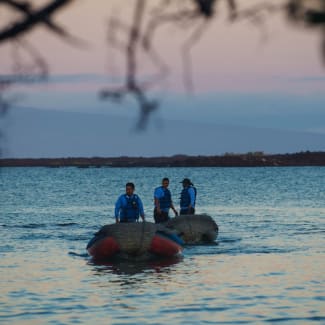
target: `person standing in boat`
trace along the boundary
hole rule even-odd
[[[182,182],[181,182],[183,186],[183,189],[181,193],[180,204],[180,215],[190,215],[195,214],[196,193],[197,193],[196,189],[193,184],[188,178],[184,178]]]
[[[140,198],[137,194],[134,194],[135,187],[134,183],[130,182],[126,184],[126,193],[119,196],[119,197],[115,204],[115,215],[116,223],[135,222],[137,222],[140,215],[143,221],[145,221],[144,211],[142,202]]]
[[[163,178],[162,183],[162,185],[158,187],[154,190],[154,206],[155,204],[154,213],[154,217],[155,223],[160,223],[168,221],[170,219],[169,215],[169,211],[171,208],[174,212],[175,216],[179,215],[178,214],[173,204],[170,190],[168,189],[169,183],[169,179],[167,178]]]

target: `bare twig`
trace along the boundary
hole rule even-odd
[[[169,71],[168,66],[153,43],[158,29],[169,24],[190,32],[190,36],[181,44],[181,53],[183,57],[183,75],[185,88],[189,91],[193,91],[191,51],[207,29],[210,20],[216,16],[217,5],[225,3],[230,22],[250,21],[261,30],[265,29],[265,19],[276,13],[285,12],[289,20],[299,25],[307,26],[320,32],[322,36],[322,53],[325,64],[325,0],[284,0],[280,1],[262,0],[256,4],[241,10],[238,5],[245,0],[183,0],[179,1],[163,0],[150,6],[153,10],[149,10],[149,1],[143,0],[136,0],[132,18],[129,24],[124,23],[116,17],[109,19],[108,43],[111,48],[119,50],[125,60],[125,73],[123,83],[117,87],[105,89],[100,93],[101,97],[121,101],[126,95],[131,95],[138,103],[140,111],[137,127],[141,129],[145,127],[152,112],[156,110],[159,105],[157,100],[149,99],[149,90],[160,82],[165,79]],[[0,0],[0,6],[6,6],[15,13],[19,13],[19,18],[15,17],[9,24],[0,29],[0,45],[13,40],[13,51],[14,75],[10,77],[4,75],[0,80],[0,112],[5,111],[9,104],[4,98],[3,93],[17,83],[25,83],[40,80],[48,75],[48,67],[45,60],[36,49],[21,37],[34,30],[38,26],[45,26],[47,30],[72,44],[82,45],[83,41],[76,37],[70,35],[68,31],[54,21],[54,15],[71,4],[74,0],[48,0],[47,4],[37,8],[33,7],[31,0]],[[155,68],[154,74],[145,78],[139,72],[140,54],[145,54]],[[24,61],[26,54],[28,59]]]
[[[194,87],[192,75],[192,63],[191,56],[190,52],[194,44],[196,44],[199,40],[206,29],[209,22],[210,21],[204,20],[199,23],[199,24],[192,34],[190,36],[185,42],[182,48],[183,66],[183,77],[185,89],[190,93],[194,92]]]
[[[1,0],[0,3],[6,4],[11,6],[25,13],[24,19],[20,21],[19,20],[0,31],[0,43],[16,38],[28,32],[34,28],[41,23],[46,25],[50,30],[58,34],[62,37],[67,37],[68,35],[63,28],[56,26],[51,20],[52,15],[65,7],[70,4],[74,0],[54,0],[44,7],[40,9],[35,11],[31,11],[29,3],[20,4],[15,1],[5,0]]]
[[[113,89],[105,89],[100,92],[101,98],[108,98],[120,101],[125,95],[130,94],[137,100],[140,108],[140,115],[136,126],[138,130],[146,128],[149,116],[153,111],[157,109],[159,105],[157,101],[153,100],[149,100],[146,93],[146,89],[150,86],[153,80],[149,82],[139,82],[137,78],[138,76],[138,57],[142,34],[141,30],[146,4],[146,0],[137,0],[132,23],[130,27],[128,27],[115,19],[110,20],[110,29],[108,38],[112,45],[121,51],[125,51],[126,59],[126,76],[125,83],[123,86]],[[116,36],[118,30],[123,31],[129,37],[125,44],[119,39]],[[151,52],[151,59],[161,66],[161,71],[164,71],[164,66],[157,55],[153,52]]]

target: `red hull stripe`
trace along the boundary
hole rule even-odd
[[[97,259],[103,259],[108,258],[112,256],[117,253],[120,249],[118,244],[114,238],[112,237],[106,237],[102,239],[95,242],[92,246],[88,248],[88,251],[90,255]]]
[[[106,259],[111,257],[120,251],[120,248],[116,240],[112,237],[108,236],[95,242],[92,246],[88,248],[88,253],[96,259]],[[149,252],[157,255],[169,257],[170,256],[174,256],[182,251],[182,246],[170,239],[162,235],[156,234],[153,238],[149,251]]]
[[[181,252],[183,247],[179,245],[179,244],[172,240],[163,236],[156,234],[153,239],[151,245],[150,252],[158,255],[165,256],[173,256]]]

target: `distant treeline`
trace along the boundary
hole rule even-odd
[[[0,159],[0,167],[67,167],[72,166],[81,168],[98,167],[96,168],[105,167],[254,167],[277,166],[325,166],[325,152],[314,152],[307,151],[303,152],[286,154],[265,154],[262,152],[251,152],[244,154],[227,153],[223,155],[215,156],[198,156],[176,155],[168,157],[129,157],[125,156],[119,157],[98,157],[86,158],[82,157],[76,158],[40,158],[18,159]]]

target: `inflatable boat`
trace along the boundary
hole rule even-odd
[[[182,215],[172,218],[164,224],[167,228],[172,230],[183,240],[185,244],[198,244],[211,243],[215,241],[218,235],[218,226],[211,216],[204,214],[196,214],[194,215]]]
[[[122,223],[106,225],[101,228],[88,243],[87,250],[90,256],[97,260],[103,260],[118,257],[130,259],[148,259],[154,256],[170,257],[181,253],[183,248],[182,249],[183,240],[171,231],[153,223],[149,222],[140,222],[138,223]]]

